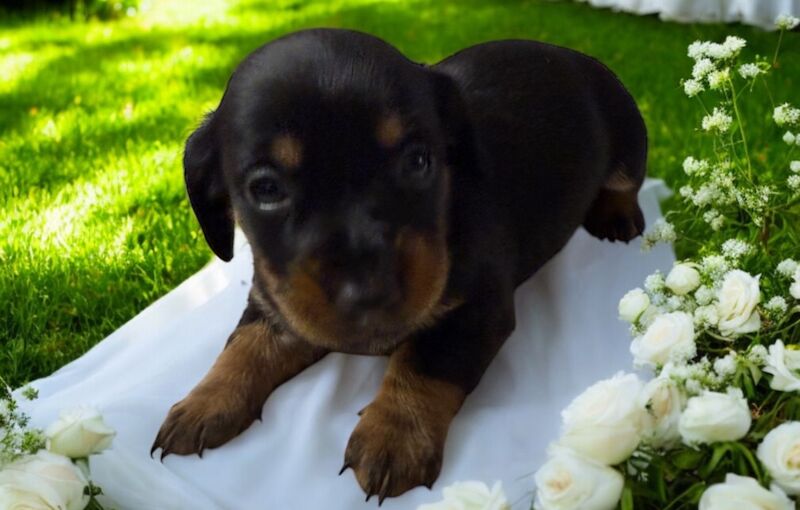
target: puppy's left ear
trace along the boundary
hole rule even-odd
[[[230,198],[223,178],[217,137],[215,131],[214,112],[207,116],[202,124],[187,140],[183,159],[185,184],[191,205],[203,231],[206,240],[213,252],[221,259],[227,262],[233,258],[234,221]]]

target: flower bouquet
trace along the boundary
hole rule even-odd
[[[29,428],[29,417],[21,411],[10,389],[0,377],[0,469],[0,510],[103,510],[97,498],[103,491],[91,482],[89,470],[89,457],[101,452],[110,446],[115,434],[96,410],[86,407],[65,412],[45,431]],[[30,400],[36,399],[36,391],[29,387],[22,391],[24,397]]]

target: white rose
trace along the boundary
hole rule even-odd
[[[793,298],[800,300],[800,267],[795,272],[793,278],[793,282],[790,287],[790,293]]]
[[[775,428],[767,434],[757,449],[757,457],[767,469],[775,483],[789,495],[800,495],[800,422],[794,421],[785,423]]]
[[[47,440],[47,450],[72,458],[79,458],[98,453],[109,447],[116,432],[105,423],[101,414],[95,409],[88,407],[79,407],[62,413],[57,421],[48,427],[45,433]]]
[[[669,273],[665,281],[665,285],[675,294],[682,295],[689,293],[698,287],[700,283],[700,273],[689,264],[676,264]]]
[[[760,317],[755,308],[760,301],[759,276],[754,277],[742,270],[732,270],[726,274],[717,295],[718,299],[717,309],[719,316],[718,326],[721,333],[726,336],[731,337],[741,334],[755,332],[761,327]]]
[[[0,508],[7,510],[83,510],[88,503],[89,497],[84,495],[84,489],[88,483],[82,472],[68,458],[41,449],[37,454],[25,457],[6,466],[0,473]]]
[[[703,493],[699,503],[699,510],[729,510],[739,508],[746,508],[750,510],[794,510],[796,505],[778,488],[773,486],[772,491],[765,490],[754,478],[744,477],[729,473],[726,477],[725,482],[712,485]]]
[[[781,391],[800,391],[800,350],[792,350],[786,349],[782,341],[778,340],[773,345],[769,347],[769,354],[766,360],[764,371],[773,375],[770,386],[773,389]]]
[[[507,501],[502,486],[498,480],[490,490],[484,483],[475,481],[467,481],[455,483],[443,489],[443,501],[418,506],[416,510],[510,510],[510,506]]]
[[[696,353],[696,348],[694,340],[694,326],[692,316],[684,312],[673,312],[657,316],[647,329],[644,334],[634,339],[631,345],[630,350],[634,357],[634,362],[637,367],[648,365],[663,365],[670,361],[680,361],[692,358]]]
[[[550,452],[552,456],[534,475],[536,486],[536,502],[534,508],[538,510],[611,510],[615,508],[620,499],[624,484],[622,475],[617,470],[580,457],[566,448],[555,448]]]
[[[647,294],[640,288],[636,288],[626,293],[620,301],[618,306],[619,318],[633,324],[639,317],[650,305],[650,300]]]
[[[566,409],[562,411],[562,436],[558,444],[570,448],[579,454],[600,463],[607,465],[616,464],[628,458],[640,442],[644,409],[639,406],[637,399],[643,384],[635,374],[625,374],[621,372],[611,378],[597,382],[572,401]]]
[[[679,431],[683,440],[686,444],[709,443],[724,441],[734,441],[740,439],[746,435],[750,427],[752,419],[748,404],[740,389],[732,388],[726,393],[706,391],[701,395],[690,398],[679,422]]]
[[[662,375],[646,384],[639,398],[640,404],[645,410],[643,433],[643,440],[657,448],[667,448],[674,445],[680,440],[679,423],[682,411],[686,404],[686,397],[676,382],[667,375]]]

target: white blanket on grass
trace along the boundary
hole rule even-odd
[[[55,420],[60,410],[82,404],[95,405],[118,432],[111,449],[91,459],[93,478],[105,491],[112,506],[120,510],[364,509],[377,507],[377,497],[367,503],[351,471],[337,477],[349,435],[359,419],[356,413],[370,401],[378,389],[387,359],[334,353],[282,386],[267,400],[262,419],[225,446],[205,452],[204,458],[169,456],[162,463],[149,457],[149,448],[170,406],[184,396],[210,367],[238,320],[246,301],[252,270],[251,253],[241,240],[234,260],[228,264],[215,260],[82,356],[50,376],[34,382],[41,398],[26,406],[36,426],[44,427]],[[631,367],[627,327],[617,319],[617,300],[655,269],[669,270],[674,256],[665,246],[643,255],[636,240],[629,245],[601,242],[579,229],[565,249],[516,292],[517,327],[455,419],[447,441],[443,470],[432,491],[421,487],[383,503],[387,510],[406,510],[441,499],[441,488],[458,480],[502,481],[513,509],[528,509],[533,485],[531,474],[544,462],[546,445],[558,435],[561,409],[590,383]],[[650,180],[641,191],[640,200],[649,224],[659,216],[658,198],[667,193],[662,183]]]

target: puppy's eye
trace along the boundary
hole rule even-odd
[[[282,183],[274,173],[274,172],[268,169],[258,169],[250,174],[246,180],[246,192],[249,199],[256,207],[264,211],[272,211],[288,205],[290,199],[287,191]]]
[[[413,145],[404,152],[401,176],[405,182],[418,186],[427,184],[429,178],[432,173],[432,163],[430,153],[426,147],[421,145]]]

